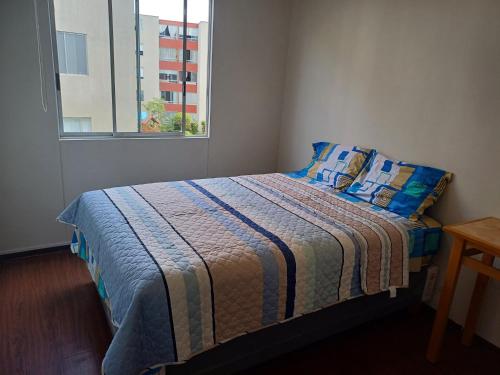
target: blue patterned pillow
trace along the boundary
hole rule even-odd
[[[417,220],[423,214],[426,209],[434,204],[445,189],[447,185],[451,180],[452,174],[439,169],[392,160],[379,153],[376,153],[346,192],[361,199],[413,220]]]
[[[362,169],[372,154],[374,150],[362,148],[355,146],[350,146],[325,142],[318,142],[313,144],[314,152],[313,160],[308,167],[299,172],[308,177],[324,183],[338,190],[344,190],[351,184]]]

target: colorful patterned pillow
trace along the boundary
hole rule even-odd
[[[443,192],[451,179],[452,174],[439,169],[392,160],[379,153],[376,153],[346,192],[361,199],[413,220],[417,220],[428,207],[432,206]]]
[[[343,190],[347,188],[354,180],[371,156],[374,150],[362,148],[355,146],[349,146],[324,142],[313,143],[314,154],[312,163],[308,166],[306,175],[311,178],[327,184],[336,189]]]

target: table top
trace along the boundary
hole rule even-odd
[[[496,252],[500,255],[500,219],[495,217],[489,217],[480,219],[460,224],[448,225],[443,228],[444,231],[467,240],[488,248]]]

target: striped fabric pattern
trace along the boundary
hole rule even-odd
[[[355,297],[407,286],[409,277],[409,257],[415,238],[407,220],[389,213],[375,210],[364,202],[360,203],[343,194],[333,194],[318,186],[281,174],[260,175],[140,185],[114,188],[84,194],[62,213],[59,220],[75,225],[79,231],[74,246],[82,257],[89,259],[87,247],[92,248],[92,264],[109,300],[114,321],[120,327],[106,356],[103,367],[107,374],[130,374],[145,370],[156,373],[165,364],[185,361],[194,355],[235,337]],[[163,350],[139,347],[136,360],[126,348],[142,339],[149,331],[153,341],[165,343]],[[137,319],[147,311],[153,318]],[[120,246],[112,247],[121,240]]]

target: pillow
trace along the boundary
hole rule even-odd
[[[394,161],[379,153],[376,153],[346,192],[365,201],[384,208],[412,220],[418,220],[427,208],[433,205],[445,189],[452,177],[451,173],[431,167],[421,166],[400,161]]]
[[[374,150],[362,148],[355,146],[350,146],[325,142],[313,143],[314,153],[313,160],[307,168],[307,176],[329,185],[336,189],[343,190],[347,188],[351,184],[362,169]]]

